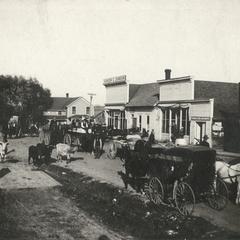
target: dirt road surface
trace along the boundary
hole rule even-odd
[[[0,240],[9,240],[20,239],[18,240],[51,239],[53,240],[58,239],[64,240],[81,239],[98,239],[100,236],[105,235],[114,240],[125,239],[132,239],[132,237],[122,234],[117,233],[112,231],[102,224],[77,207],[70,199],[65,197],[59,189],[61,184],[42,171],[38,171],[27,164],[27,147],[37,141],[36,137],[32,139],[26,138],[22,139],[10,140],[10,144],[9,151],[13,150],[8,156],[8,160],[0,165],[0,169],[5,168],[10,169],[10,172],[0,179],[1,198],[0,219]]]
[[[113,190],[106,191],[101,185],[96,185],[92,189],[80,184],[82,177],[76,176],[80,178],[76,183],[76,188],[72,183],[77,177],[73,174],[69,174],[71,171],[89,176],[94,180],[102,184],[111,184],[117,189],[123,189],[123,184],[116,171],[122,170],[122,164],[119,159],[112,160],[107,158],[105,153],[100,159],[96,159],[91,155],[79,152],[75,154],[71,163],[67,164],[64,161],[52,164],[57,167],[49,170],[49,174],[53,176],[55,180],[42,171],[38,171],[27,164],[27,150],[29,146],[38,142],[38,138],[26,138],[9,140],[10,143],[9,150],[15,150],[8,154],[8,161],[0,164],[0,168],[9,168],[11,172],[0,179],[0,188],[4,192],[0,195],[3,196],[0,212],[0,239],[97,239],[100,235],[105,234],[111,239],[133,239],[132,235],[141,239],[146,239],[135,233],[141,229],[132,230],[126,229],[125,218],[121,226],[120,222],[116,222],[116,227],[112,227],[115,218],[111,221],[107,214],[107,221],[94,215],[98,212],[104,215],[106,210],[101,212],[99,208],[108,208],[112,206],[108,204],[105,196],[99,203],[99,207],[95,206],[96,212],[92,211],[93,205],[90,205],[91,201],[96,203],[100,195],[94,197],[90,190],[98,192],[103,197],[101,191],[107,195]],[[240,233],[239,212],[240,208],[231,204],[223,211],[217,212],[209,208],[202,204],[198,204],[194,212],[195,216],[200,216],[221,228],[217,230],[212,227],[207,228],[208,223],[198,219],[183,220],[185,225],[196,222],[192,230],[195,237],[199,235],[203,239],[213,238],[214,234],[220,238],[225,239],[224,236],[232,237],[227,239],[238,239],[239,235],[224,233],[229,230]],[[162,209],[162,220],[161,225],[168,227],[164,231],[168,235],[157,235],[164,239],[186,239],[184,234],[175,236],[171,226],[173,220],[177,214],[171,210]],[[129,221],[129,225],[135,219],[139,216],[134,216]],[[184,227],[185,231],[191,231],[191,226]],[[56,158],[56,154],[53,150],[52,158]],[[54,176],[60,172],[61,177],[54,177]],[[145,213],[145,209],[138,215]],[[131,205],[125,205],[126,209]],[[170,211],[171,214],[165,215]],[[165,220],[169,217],[170,221]],[[82,193],[79,197],[79,191]],[[148,239],[156,239],[152,237]],[[134,194],[134,191],[129,190]],[[111,203],[111,196],[109,197]],[[114,210],[112,213],[116,214]],[[120,231],[123,229],[127,231]]]

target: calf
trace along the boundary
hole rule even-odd
[[[6,155],[8,150],[7,147],[9,143],[5,141],[4,142],[0,141],[0,158],[1,162],[6,159]]]
[[[31,145],[28,150],[28,164],[30,164],[30,160],[32,159],[34,165],[38,160],[38,151],[36,146]]]
[[[67,159],[67,163],[70,162],[72,155],[77,151],[77,147],[72,147],[66,144],[60,143],[56,145],[57,157],[58,160],[62,160],[63,156],[64,157]]]

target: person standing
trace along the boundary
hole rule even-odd
[[[206,135],[204,135],[202,142],[201,141],[200,145],[208,147],[210,147],[209,143],[206,141],[210,138]]]

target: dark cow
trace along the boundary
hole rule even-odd
[[[38,151],[36,146],[31,145],[28,150],[28,163],[29,165],[32,158],[33,165],[34,164],[37,162],[38,158]]]
[[[35,146],[33,146],[33,145],[29,147],[29,152],[28,161],[29,165],[30,163],[31,158],[33,160],[33,164],[39,165],[43,163],[48,163],[51,158],[51,155],[53,148],[51,145],[45,145],[42,143],[40,143]]]

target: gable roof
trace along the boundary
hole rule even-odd
[[[153,107],[155,103],[159,100],[159,85],[156,81],[155,83],[142,84],[138,85],[138,87],[135,86],[135,93],[130,100],[129,103],[126,104],[126,107]]]
[[[221,82],[211,81],[195,80],[194,83],[194,98],[197,99],[205,99],[214,98],[214,118],[217,119],[221,120],[223,116],[221,112],[224,111],[228,110],[228,109],[234,112],[240,111],[239,110],[239,100],[240,102],[239,93],[239,84],[237,83],[233,83]]]
[[[79,98],[77,97],[72,98],[68,97],[69,98],[63,97],[52,97],[53,100],[52,105],[48,110],[49,111],[56,111],[65,110],[66,106],[68,105],[77,99]]]

